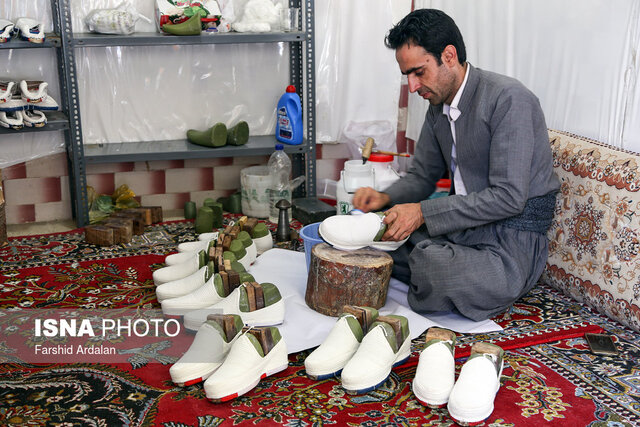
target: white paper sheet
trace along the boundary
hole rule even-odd
[[[280,249],[271,249],[260,256],[248,270],[259,283],[270,282],[278,287],[285,302],[285,322],[277,327],[285,340],[289,353],[293,353],[318,346],[322,343],[335,323],[337,318],[320,314],[307,306],[304,299],[306,290],[307,273],[304,253]],[[385,306],[379,309],[380,314],[393,314],[405,316],[409,321],[410,334],[412,339],[416,338],[429,327],[436,326],[447,328],[460,333],[483,333],[503,330],[494,322],[489,320],[476,322],[454,313],[441,313],[427,317],[414,312],[409,307],[407,301],[407,285],[395,279],[391,279]]]

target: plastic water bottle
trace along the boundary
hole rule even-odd
[[[290,85],[286,88],[286,92],[280,97],[277,107],[276,137],[278,141],[292,145],[300,145],[303,140],[303,133],[302,116],[301,101],[299,96],[296,92],[295,86]]]
[[[277,224],[279,215],[279,209],[274,206],[279,200],[284,199],[291,202],[291,192],[289,179],[292,171],[292,164],[290,159],[284,151],[284,146],[276,143],[275,150],[271,155],[268,161],[268,167],[271,185],[269,192],[269,221]],[[291,212],[289,212],[289,218],[291,218]]]

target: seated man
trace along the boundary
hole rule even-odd
[[[408,77],[409,91],[416,92],[430,103],[416,148],[412,165],[407,175],[381,193],[367,187],[359,189],[354,196],[353,206],[366,212],[380,209],[391,204],[384,221],[388,226],[382,240],[397,241],[410,237],[406,243],[391,254],[394,259],[394,276],[409,284],[409,304],[416,312],[426,312],[455,310],[474,320],[486,319],[505,310],[535,285],[545,266],[548,250],[546,232],[552,221],[559,181],[552,170],[552,157],[545,120],[537,97],[515,79],[476,68],[467,62],[463,39],[454,21],[440,10],[420,9],[411,13],[389,31],[385,41],[387,47],[394,49],[401,72]],[[451,196],[427,199],[448,169],[452,179]]]

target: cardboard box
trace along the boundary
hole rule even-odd
[[[221,16],[221,12],[218,4],[216,0],[189,1],[177,0],[156,0],[155,5],[155,14],[157,29],[161,32],[162,25],[170,23],[177,24],[186,21],[196,13],[201,13],[203,18],[209,27],[212,22],[219,21]]]

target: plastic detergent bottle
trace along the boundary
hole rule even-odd
[[[278,223],[279,210],[275,205],[279,200],[284,199],[291,202],[291,192],[289,179],[292,169],[292,164],[290,159],[284,151],[284,146],[276,143],[275,150],[271,155],[268,161],[268,167],[270,179],[269,200],[269,222]],[[289,212],[289,218],[291,218],[291,212]]]
[[[286,92],[281,96],[277,105],[277,112],[276,135],[277,140],[290,145],[298,145],[302,143],[303,137],[302,112],[300,96],[296,92],[295,86],[290,85],[286,88]]]

